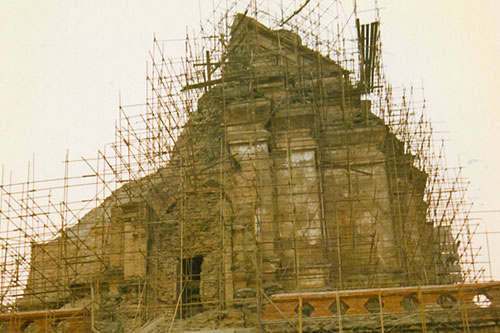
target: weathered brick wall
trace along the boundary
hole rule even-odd
[[[202,310],[213,309],[222,301],[230,301],[251,289],[272,287],[279,291],[349,289],[437,283],[435,251],[439,248],[433,227],[424,219],[427,205],[424,201],[426,174],[414,168],[411,155],[404,155],[402,144],[382,121],[370,112],[370,103],[361,100],[360,91],[349,82],[347,72],[334,62],[300,45],[300,39],[291,32],[270,30],[250,19],[244,19],[240,25],[236,22],[225,65],[221,68],[226,82],[207,89],[174,148],[169,164],[155,174],[125,185],[63,235],[47,243],[32,245],[32,268],[24,299],[19,303],[28,308],[52,306],[59,307],[69,302],[90,297],[91,283],[100,289],[97,302],[107,302],[110,311],[120,312],[130,322],[141,315],[140,309],[148,307],[150,317],[158,313],[173,315],[183,290],[181,268],[183,260],[202,256],[199,293]]]

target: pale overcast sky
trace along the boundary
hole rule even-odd
[[[147,0],[88,0],[84,1],[52,0],[38,1],[16,0],[0,0],[0,163],[7,170],[13,170],[15,179],[25,180],[28,161],[36,154],[36,174],[39,179],[63,175],[62,161],[68,148],[72,157],[94,156],[97,149],[112,141],[120,91],[123,104],[144,103],[146,63],[154,34],[160,39],[184,38],[187,25],[190,30],[198,29],[200,11],[204,17],[219,0]],[[498,63],[500,48],[500,0],[380,0],[385,65],[387,74],[394,86],[424,86],[429,115],[439,136],[446,139],[449,166],[457,166],[459,157],[465,174],[471,183],[467,198],[474,203],[473,218],[480,218],[481,230],[500,232],[500,172],[496,171],[500,164],[500,115],[497,98],[500,90],[500,69]],[[492,262],[496,278],[500,280],[500,234],[490,236]],[[174,45],[165,52],[177,56],[182,47]],[[303,1],[280,1],[298,8]],[[362,1],[360,9],[373,7],[369,1]]]

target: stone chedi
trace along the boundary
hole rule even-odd
[[[94,299],[97,315],[111,321],[120,321],[131,327],[156,316],[184,318],[216,309],[236,307],[244,297],[259,299],[258,307],[267,302],[261,295],[393,287],[454,284],[462,280],[456,246],[449,230],[427,220],[426,186],[428,175],[414,165],[414,156],[405,150],[405,145],[374,112],[362,86],[352,83],[347,70],[331,59],[302,45],[300,37],[291,31],[270,29],[242,14],[236,16],[231,29],[231,37],[220,65],[221,77],[184,86],[185,90],[204,89],[195,111],[191,113],[173,149],[169,163],[157,172],[124,185],[59,237],[45,243],[32,244],[31,268],[24,297],[18,301],[19,308],[25,310],[71,307]],[[250,305],[247,318],[260,315]]]

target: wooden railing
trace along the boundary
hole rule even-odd
[[[10,333],[27,331],[30,326],[29,332],[43,333],[48,332],[86,333],[90,331],[90,318],[88,310],[81,308],[73,309],[46,310],[23,312],[0,313],[0,325]]]
[[[412,311],[445,310],[469,308],[473,309],[488,308],[500,308],[500,282],[491,282],[487,283],[425,286],[419,287],[405,287],[374,289],[317,292],[286,294],[277,294],[269,297],[269,301],[264,308],[263,315],[263,320],[275,320],[299,318],[300,308],[300,302],[302,306],[302,317],[314,318],[335,316],[339,313],[343,316],[388,313],[400,313]]]

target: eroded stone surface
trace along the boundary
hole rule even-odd
[[[361,92],[348,82],[346,71],[334,62],[304,47],[295,33],[270,30],[252,19],[239,15],[236,20],[223,73],[226,82],[209,87],[188,122],[176,145],[170,162],[159,172],[123,186],[59,238],[46,243],[32,245],[32,265],[27,290],[43,292],[38,298],[29,293],[18,303],[24,309],[50,306],[57,308],[94,296],[100,306],[96,309],[102,332],[130,329],[156,317],[165,319],[157,324],[164,328],[176,317],[186,316],[184,329],[211,329],[215,332],[222,327],[252,327],[256,326],[257,302],[262,289],[269,293],[303,290],[328,290],[457,282],[450,269],[437,272],[436,256],[446,264],[448,257],[435,255],[441,241],[432,225],[426,222],[424,194],[427,175],[413,166],[413,156],[404,153],[403,145],[383,122],[370,112],[370,102],[361,100]],[[183,267],[182,260],[202,256],[200,271],[194,276]],[[199,301],[196,306],[183,306],[187,299]]]

